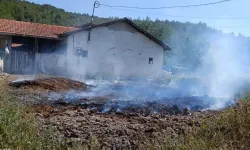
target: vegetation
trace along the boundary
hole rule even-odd
[[[232,149],[240,149],[242,150],[249,149],[250,143],[250,95],[248,94],[238,102],[237,106],[229,108],[219,113],[204,121],[201,127],[194,128],[186,132],[186,135],[181,136],[177,138],[170,137],[167,135],[163,135],[156,137],[155,141],[151,141],[146,148],[142,147],[145,149],[150,149],[154,150],[159,149],[164,149],[187,150],[198,150],[202,149],[206,150],[215,149],[225,150]]]
[[[63,141],[54,138],[53,135],[52,130],[48,129],[49,130],[39,133],[39,124],[37,123],[33,114],[27,113],[26,108],[18,104],[15,97],[7,91],[6,93],[5,84],[5,80],[2,80],[1,76],[0,86],[1,84],[0,95],[0,149],[21,149],[19,150],[26,149],[66,149],[66,146],[62,145]]]
[[[21,0],[0,0],[0,18],[10,19],[14,19],[14,20],[31,22],[47,24],[60,25],[71,26],[83,24],[88,23],[90,20],[90,16],[87,14],[82,14],[67,12],[65,10],[56,8],[56,7],[47,4],[43,5],[40,5]],[[98,18],[97,16],[95,20],[98,20],[98,23],[104,22],[113,18]]]
[[[248,149],[250,145],[250,95],[247,94],[243,99],[239,101],[237,107],[232,107],[224,111],[216,117],[214,117],[206,121],[197,131],[193,132],[186,137],[185,143],[179,146],[178,148],[183,149]]]

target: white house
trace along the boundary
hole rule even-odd
[[[4,72],[11,73],[25,74],[36,73],[50,73],[76,75],[80,75],[90,77],[115,77],[126,78],[149,77],[157,76],[161,73],[163,64],[163,54],[165,50],[170,50],[170,48],[158,39],[126,18],[95,25],[88,24],[80,27],[68,27],[25,22],[12,20],[0,19],[0,43],[8,43],[0,45],[0,51],[7,47],[9,51],[9,54],[4,54]]]
[[[144,30],[139,27],[127,18],[117,20],[97,25],[92,25],[86,26],[81,29],[70,32],[63,34],[64,37],[67,37],[67,49],[68,71],[74,73],[80,73],[80,74],[92,77],[112,77],[112,76],[124,78],[145,77],[149,77],[156,76],[162,71],[163,61],[163,54],[165,50],[170,50],[170,48],[159,40]]]

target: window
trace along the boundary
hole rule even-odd
[[[151,56],[149,59],[149,64],[153,64],[153,58]]]
[[[82,50],[82,54],[81,55],[82,57],[86,57],[87,59],[88,55],[88,51],[84,50]]]

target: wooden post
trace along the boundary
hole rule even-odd
[[[4,52],[3,63],[3,72],[7,73],[11,73],[12,69],[10,68],[13,66],[11,62],[12,56],[11,56],[13,52],[12,51],[11,46],[12,48],[11,44],[12,46],[12,37],[10,36],[6,36],[2,35],[1,38],[1,39],[5,41],[6,40],[8,45],[9,53],[10,54],[5,54],[5,50]]]
[[[38,38],[34,38],[34,48],[32,54],[33,55],[32,58],[32,70],[35,70],[35,72],[31,72],[33,75],[33,73],[37,73],[37,67],[38,67],[36,63],[36,54],[39,53],[39,49],[38,44],[39,39]]]

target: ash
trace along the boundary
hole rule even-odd
[[[89,89],[86,91],[76,91],[74,90],[62,93],[50,93],[48,97],[52,101],[54,102],[54,105],[71,105],[78,106],[96,113],[112,114],[131,115],[139,115],[148,116],[156,114],[159,115],[178,115],[176,114],[187,115],[191,112],[196,111],[213,110],[217,108],[218,103],[223,103],[223,108],[233,104],[233,99],[229,98],[220,98],[210,97],[206,95],[196,96],[198,95],[193,95],[192,91],[188,90],[183,90],[176,88],[172,88],[166,85],[161,85],[157,83],[151,83],[143,84],[145,83],[127,82],[106,82],[101,84],[99,83],[93,86],[89,86]]]

